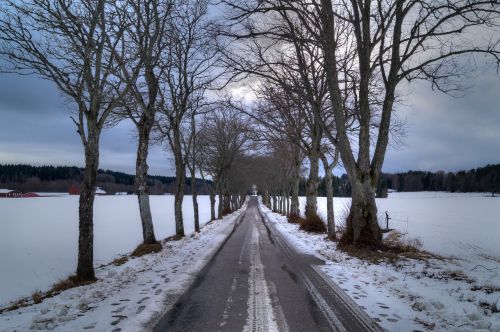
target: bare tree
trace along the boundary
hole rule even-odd
[[[468,68],[458,59],[463,56],[482,54],[491,56],[498,63],[498,34],[497,25],[500,19],[498,1],[412,1],[372,1],[362,0],[346,2],[333,2],[329,0],[322,0],[315,8],[322,24],[322,34],[321,43],[323,50],[332,106],[335,116],[336,136],[329,135],[340,151],[343,164],[349,177],[352,189],[352,202],[347,224],[347,232],[342,240],[347,243],[379,247],[382,237],[378,223],[374,188],[379,178],[389,141],[391,121],[397,94],[397,86],[405,79],[410,81],[418,79],[429,80],[435,88],[445,91],[460,88],[454,80],[466,74]],[[355,145],[350,140],[345,127],[346,107],[340,102],[344,93],[339,82],[344,79],[340,69],[352,60],[355,65],[350,68],[355,84],[351,89],[356,97],[355,108],[359,130]],[[473,37],[478,28],[484,33],[496,32],[485,41]],[[354,58],[346,57],[346,53],[354,54]],[[379,98],[372,98],[375,90]]]
[[[168,60],[164,66],[165,73],[162,81],[165,86],[162,92],[163,107],[161,111],[162,115],[158,122],[158,128],[174,155],[176,183],[175,188],[175,201],[174,206],[175,212],[176,232],[177,236],[184,236],[184,229],[182,211],[186,176],[187,156],[183,153],[182,142],[182,130],[187,116],[191,112],[196,112],[196,108],[200,106],[200,102],[205,96],[205,92],[217,77],[213,71],[217,58],[217,50],[211,44],[212,33],[208,19],[207,10],[208,0],[182,0],[176,1],[172,9],[173,13],[170,25],[170,40],[167,54]]]
[[[76,110],[71,118],[74,122],[83,145],[85,156],[85,172],[79,202],[79,235],[77,277],[81,280],[95,280],[93,264],[93,207],[99,158],[99,142],[100,134],[107,124],[108,117],[120,102],[122,95],[116,91],[123,91],[113,74],[116,65],[115,52],[116,42],[110,42],[110,22],[112,18],[109,1],[101,0],[81,0],[77,1],[61,0],[20,0],[16,1],[4,0],[0,9],[0,54],[10,66],[2,70],[22,74],[35,74],[54,83],[70,101]],[[123,31],[115,31],[116,35],[120,35]]]
[[[241,114],[222,103],[204,119],[205,124],[200,131],[198,136],[200,153],[202,162],[200,165],[202,172],[209,175],[214,183],[213,193],[217,192],[219,196],[218,218],[222,217],[223,213],[228,212],[231,208],[230,198],[231,194],[230,189],[230,178],[231,170],[234,166],[236,160],[245,150],[250,138],[250,129],[248,121],[241,116]],[[214,209],[215,199],[211,200],[212,211]]]
[[[323,68],[321,47],[308,42],[311,38],[311,33],[296,14],[290,10],[293,6],[279,5],[287,3],[278,1],[247,2],[229,0],[224,2],[229,6],[229,21],[234,23],[227,28],[226,35],[236,40],[235,46],[224,51],[226,63],[236,77],[251,76],[263,82],[257,93],[258,97],[270,100],[283,119],[288,119],[287,113],[294,112],[303,120],[305,126],[301,128],[294,127],[293,121],[282,121],[283,127],[268,123],[268,128],[286,133],[294,128],[303,131],[291,137],[302,150],[309,160],[309,173],[306,191],[306,218],[317,214],[317,190],[319,183],[319,165],[322,147],[325,143],[322,122],[330,124],[334,121],[329,104],[326,74]],[[263,118],[259,115],[255,117],[257,121]],[[273,86],[275,90],[270,90],[268,86]]]
[[[328,238],[332,240],[336,240],[336,235],[334,209],[333,198],[334,194],[333,181],[333,176],[332,172],[337,165],[339,160],[339,152],[336,148],[330,149],[326,148],[326,151],[321,151],[321,158],[325,175],[325,182],[327,198],[327,228]]]
[[[123,107],[125,115],[132,120],[137,129],[138,143],[137,151],[135,184],[138,200],[143,232],[143,244],[150,244],[156,243],[147,188],[148,168],[147,160],[151,133],[156,121],[157,113],[162,106],[160,80],[164,74],[164,64],[170,40],[169,30],[171,19],[172,0],[151,0],[145,1],[128,1],[121,3],[115,3],[117,16],[116,23],[119,28],[124,26],[125,32],[121,35],[119,52],[117,56],[118,62],[117,74],[126,84],[126,88],[130,87],[128,97]]]
[[[420,0],[355,0],[345,1],[323,0],[312,1],[306,0],[273,0],[255,1],[229,0],[224,2],[232,7],[234,19],[241,21],[266,15],[277,15],[283,11],[299,20],[308,33],[308,38],[302,42],[322,48],[322,64],[327,78],[328,94],[334,119],[334,125],[319,121],[326,137],[339,149],[341,159],[352,186],[352,203],[347,222],[347,231],[341,243],[377,247],[381,245],[382,235],[378,222],[374,188],[380,175],[394,120],[394,106],[397,101],[398,89],[402,81],[425,80],[431,82],[433,88],[449,93],[462,89],[463,77],[469,73],[471,68],[462,62],[462,58],[480,55],[488,56],[499,64],[499,39],[498,35],[499,1],[459,0],[452,2],[445,0],[432,1]],[[318,109],[312,108],[318,119],[322,119],[322,114]],[[479,33],[485,38],[476,38]],[[349,129],[354,125],[354,133]]]

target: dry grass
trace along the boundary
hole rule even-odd
[[[45,298],[43,293],[41,291],[37,291],[31,295],[33,296],[32,297],[33,303],[37,304],[42,302]]]
[[[45,299],[54,297],[64,291],[69,289],[87,285],[94,283],[97,279],[84,281],[75,276],[71,276],[66,279],[61,280],[55,284],[46,292],[36,291],[29,297],[18,300],[7,307],[0,309],[0,313],[16,310],[20,308],[29,306],[33,304],[37,304],[42,303]]]
[[[291,213],[288,217],[288,222],[294,224],[300,224],[303,219],[299,214],[295,213]]]
[[[131,256],[134,257],[138,257],[153,253],[156,253],[162,250],[162,245],[158,242],[155,243],[151,244],[141,244],[132,252]]]
[[[115,266],[120,266],[126,263],[127,261],[128,263],[129,258],[127,256],[123,256],[119,258],[118,258],[114,260],[113,260],[111,264]]]
[[[483,291],[487,294],[491,294],[496,292],[500,292],[500,287],[492,284],[486,284],[481,286],[475,285],[471,287],[471,291]]]
[[[224,208],[222,211],[222,216],[225,216],[231,214],[233,211],[229,208]]]
[[[500,313],[500,307],[498,304],[498,300],[494,302],[480,301],[479,304],[479,308],[482,309],[485,314],[489,313],[488,312],[488,311],[492,313]]]
[[[393,231],[387,235],[387,236],[384,240],[384,246],[392,251],[396,253],[418,253],[422,251],[421,249],[423,245],[421,240],[417,239],[405,238],[403,234],[397,231]]]
[[[300,229],[306,231],[306,232],[319,233],[326,233],[327,229],[325,223],[319,215],[315,214],[311,216],[308,216],[300,221]]]
[[[436,259],[444,259],[444,258],[422,250],[422,242],[418,239],[405,238],[404,235],[396,231],[393,231],[383,240],[382,245],[377,248],[357,246],[350,244],[344,244],[337,247],[341,250],[357,258],[371,262],[376,264],[385,261],[395,264],[402,259],[413,259],[426,261],[431,258]]]

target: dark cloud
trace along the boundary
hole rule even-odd
[[[15,111],[20,111],[31,114],[34,113],[61,113],[65,112],[67,107],[64,107],[64,100],[58,90],[52,82],[40,79],[33,75],[27,76],[22,76],[11,74],[0,74],[0,108],[2,112]]]
[[[472,87],[463,97],[454,98],[439,92],[432,91],[427,85],[419,84],[413,85],[407,99],[408,106],[400,111],[400,116],[407,118],[409,126],[407,137],[404,139],[405,145],[399,149],[388,152],[384,169],[388,171],[399,171],[411,169],[428,170],[449,170],[468,169],[492,163],[500,163],[500,79],[495,72],[485,72],[469,82]]]
[[[467,169],[491,163],[500,163],[500,78],[493,72],[484,72],[469,83],[475,87],[462,98],[452,98],[441,93],[432,91],[426,84],[412,84],[404,105],[399,112],[399,117],[407,119],[409,125],[408,134],[404,140],[405,144],[398,149],[389,149],[384,166],[384,171],[403,171],[411,169],[430,170],[450,170]],[[81,143],[70,118],[71,110],[53,84],[32,76],[0,75],[0,163],[19,163],[66,165],[83,165],[83,159]],[[134,138],[134,125],[126,121],[117,126],[104,132],[101,141],[101,167],[133,173],[135,166],[135,156],[136,142]],[[162,148],[154,145],[151,149],[149,160],[151,174],[172,175],[173,171],[171,155]]]

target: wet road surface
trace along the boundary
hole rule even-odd
[[[381,330],[338,286],[330,281],[317,267],[324,263],[317,258],[297,253],[284,239],[274,226],[260,215],[257,198],[251,197],[243,218],[212,260],[200,273],[193,285],[179,300],[172,310],[166,313],[157,324],[153,331],[350,331],[377,331]]]

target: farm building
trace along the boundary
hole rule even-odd
[[[22,194],[22,197],[25,198],[41,197],[41,195],[37,193],[31,192],[26,193]]]
[[[16,190],[4,189],[0,189],[0,198],[13,198],[22,197],[22,192]]]

